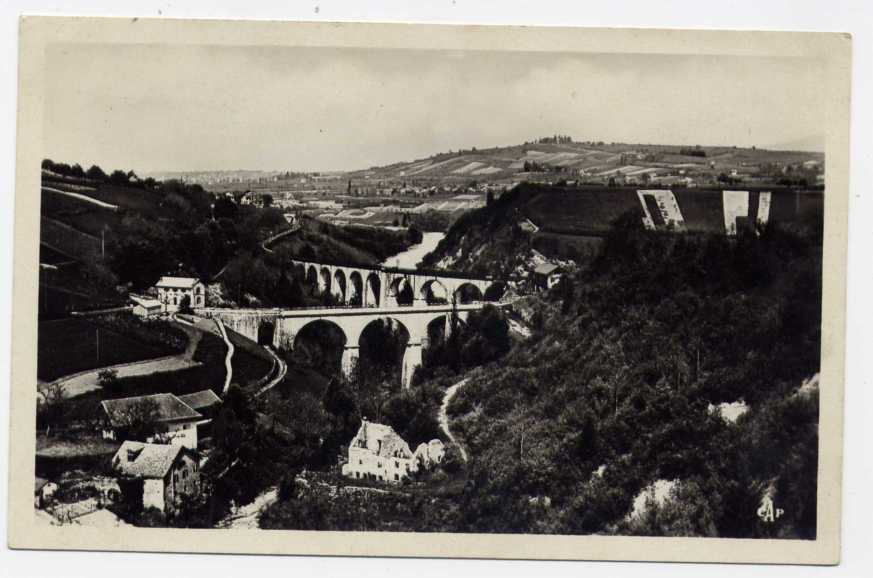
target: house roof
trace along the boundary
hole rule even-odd
[[[221,402],[221,398],[215,394],[213,390],[209,389],[189,394],[178,396],[178,399],[195,410],[206,408]]]
[[[535,273],[543,275],[548,275],[554,272],[559,269],[559,266],[551,263],[544,263],[537,266],[534,270]]]
[[[134,478],[154,478],[161,479],[165,476],[180,453],[185,450],[184,446],[176,444],[152,444],[133,441],[124,441],[114,456],[112,462],[113,469],[122,475]]]
[[[380,456],[385,457],[394,457],[398,454],[406,458],[411,458],[413,454],[408,445],[390,426],[364,420],[351,444],[354,445],[362,445],[354,442],[363,442],[363,446]]]
[[[164,287],[173,288],[190,289],[200,281],[196,278],[184,277],[178,277],[162,276],[156,285],[156,287]]]
[[[134,411],[137,405],[146,402],[154,403],[156,407],[156,420],[160,422],[186,420],[194,420],[204,417],[173,394],[163,393],[158,394],[107,400],[102,401],[101,404],[111,423],[115,427],[127,425],[132,411]]]
[[[130,298],[135,304],[148,308],[161,308],[161,303],[158,299],[147,298],[131,295]]]

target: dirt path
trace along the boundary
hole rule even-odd
[[[239,508],[220,521],[217,525],[218,528],[233,529],[258,529],[258,518],[262,510],[267,508],[278,500],[278,491],[276,487],[272,487],[256,497],[253,502],[245,506]]]
[[[449,427],[447,411],[448,405],[452,398],[460,388],[467,383],[468,378],[465,378],[451,386],[446,390],[438,415],[439,425],[451,442],[455,443],[459,448],[462,458],[466,462],[468,458],[465,448],[459,443],[452,434]]]
[[[227,347],[227,353],[225,359],[226,374],[222,394],[226,395],[232,381],[233,373],[232,359],[234,354],[235,349],[233,344],[229,338],[222,322],[218,319],[213,319],[219,331],[221,336]]]

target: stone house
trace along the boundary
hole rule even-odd
[[[165,393],[151,395],[105,400],[100,403],[105,417],[103,432],[104,439],[123,439],[127,434],[127,430],[132,424],[143,420],[155,422],[155,433],[147,438],[147,442],[158,441],[166,441],[172,444],[184,446],[195,451],[198,444],[197,425],[205,420],[203,415],[172,394]]]
[[[206,302],[205,289],[205,285],[198,279],[190,277],[180,277],[162,276],[155,286],[159,301],[164,312],[174,312],[178,311],[185,296],[189,297],[191,307],[194,308],[204,307]]]
[[[390,426],[372,422],[364,419],[356,435],[349,444],[348,461],[342,467],[342,475],[352,478],[398,483],[421,468],[430,466],[441,461],[445,452],[441,440],[432,440],[427,444],[421,443],[414,453],[405,441]]]
[[[112,460],[112,468],[119,478],[119,485],[124,499],[144,509],[152,507],[166,514],[174,514],[185,498],[198,496],[200,491],[199,466],[196,453],[184,446],[173,444],[155,444],[130,441],[124,441]]]

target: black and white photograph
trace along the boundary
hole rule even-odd
[[[198,529],[198,536],[235,535],[242,552],[279,532],[689,539],[704,549],[714,538],[803,545],[839,539],[837,525],[822,523],[823,477],[840,482],[842,294],[836,311],[824,306],[828,282],[844,292],[845,149],[829,136],[834,63],[817,52],[815,35],[792,37],[783,51],[575,49],[547,32],[509,47],[471,41],[458,27],[421,27],[422,44],[336,42],[338,32],[305,29],[317,42],[151,41],[136,19],[100,24],[113,33],[80,42],[42,32],[28,195],[39,212],[29,232],[34,362],[14,386],[35,398],[27,447],[33,465],[33,530],[54,536],[134,536]],[[822,452],[823,400],[827,394],[832,452]]]

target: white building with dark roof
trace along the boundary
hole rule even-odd
[[[155,286],[158,296],[158,301],[161,303],[163,312],[177,312],[182,304],[183,299],[187,296],[190,301],[190,307],[197,308],[205,306],[205,285],[199,279],[190,277],[182,277],[162,276]]]
[[[130,441],[125,441],[121,446],[112,459],[112,469],[119,478],[119,485],[125,499],[136,501],[145,509],[152,507],[166,513],[174,513],[184,498],[198,495],[200,490],[198,461],[195,452],[183,446],[172,444],[155,444]]]
[[[428,467],[441,461],[445,453],[442,442],[436,439],[419,445],[414,453],[407,444],[390,426],[368,421],[364,419],[356,435],[349,444],[348,455],[348,462],[342,466],[342,475],[353,478],[398,483],[422,467]]]
[[[156,424],[156,431],[146,441],[165,440],[172,444],[184,446],[195,451],[198,445],[197,424],[203,422],[204,416],[174,395],[164,393],[151,395],[105,400],[100,403],[106,417],[106,426],[103,430],[103,438],[108,439],[120,439],[125,437],[126,431],[130,426],[145,417]]]

